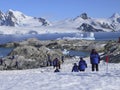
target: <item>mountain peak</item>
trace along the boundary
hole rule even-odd
[[[88,18],[87,13],[82,13],[82,14],[73,19],[74,20],[79,20],[83,19],[84,20],[89,19],[89,16]]]
[[[13,12],[13,13],[17,12],[22,13],[22,12],[15,10],[9,9],[8,12]]]
[[[10,8],[7,12],[7,14],[11,14],[18,15],[22,15],[23,13],[19,11],[15,11],[11,9]]]
[[[8,12],[14,12],[14,10],[10,9],[9,8]]]
[[[87,13],[83,13],[79,16],[83,19],[88,19]]]
[[[113,18],[119,18],[120,17],[119,13],[115,13],[110,17]]]

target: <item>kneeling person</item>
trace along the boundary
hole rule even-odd
[[[79,70],[81,71],[85,71],[85,70],[87,67],[87,62],[86,64],[85,59],[84,61],[82,57],[81,56],[79,63]]]
[[[72,69],[72,72],[78,72],[79,71],[78,66],[75,62],[74,65]]]

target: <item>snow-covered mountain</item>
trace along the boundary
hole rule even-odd
[[[55,22],[50,22],[47,20],[43,18],[40,18],[29,16],[26,15],[21,12],[17,11],[10,10],[9,9],[7,13],[2,13],[4,12],[0,11],[0,34],[22,34],[38,33],[36,34],[45,33],[70,33],[87,32],[111,32],[120,31],[120,15],[117,13],[113,14],[111,17],[107,18],[93,18],[88,16],[87,13],[83,13],[80,15],[74,18],[70,19],[63,20]]]
[[[49,25],[49,22],[43,18],[39,18],[28,16],[24,14],[23,13],[18,11],[14,11],[10,9],[11,10],[6,11],[8,12],[4,14],[4,13],[0,11],[0,25],[3,26],[19,26],[17,27],[24,26],[31,26],[29,27],[34,26],[45,26]]]
[[[79,16],[75,17],[75,18],[62,21],[59,22],[55,24],[56,26],[60,27],[64,28],[62,27],[67,27],[76,29],[80,31],[89,32],[97,32],[102,31],[109,32],[120,31],[120,15],[117,13],[113,14],[110,18],[94,18],[88,17],[86,13],[83,13]]]

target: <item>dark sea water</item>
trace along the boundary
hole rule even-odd
[[[9,42],[21,41],[29,38],[36,38],[40,40],[54,40],[60,38],[58,39],[62,39],[66,37],[73,38],[78,38],[79,36],[75,34],[77,33],[56,33],[54,34],[37,34],[31,35],[33,34],[19,35],[0,35],[0,44],[3,44]],[[106,40],[118,40],[118,39],[120,36],[120,32],[99,32],[99,33],[97,32],[95,33],[94,34],[95,40],[103,40],[101,41]],[[0,48],[0,56],[5,56],[14,48]],[[75,56],[75,55],[78,56],[87,56],[88,54],[88,52],[84,52],[70,51],[69,55],[70,53],[71,57],[72,55]],[[86,33],[85,34],[86,36]]]
[[[89,52],[78,51],[70,50],[69,52],[69,56],[73,56],[71,57],[75,56],[79,56],[84,57],[91,55],[90,54]]]
[[[66,37],[73,38],[78,38],[78,36],[76,36],[76,33],[57,33],[53,34],[39,34],[31,35],[33,34],[19,35],[0,35],[0,44],[1,44],[9,42],[20,41],[30,38],[38,38],[40,40],[54,40],[59,38],[62,39]],[[120,36],[120,32],[97,32],[94,34],[95,40],[117,40]]]
[[[8,55],[13,49],[14,48],[2,48],[4,47],[0,48],[0,57],[4,57]]]

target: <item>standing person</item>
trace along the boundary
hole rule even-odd
[[[59,58],[55,58],[53,61],[53,66],[54,68],[57,67],[55,68],[59,67],[59,70],[61,68],[60,63],[61,65],[60,60],[57,59]]]
[[[79,66],[79,70],[81,71],[85,71],[85,68],[87,68],[87,64],[85,60],[82,59],[84,58],[80,57]]]
[[[100,61],[100,57],[96,50],[94,49],[92,49],[90,56],[90,61],[92,65],[92,70],[93,72],[96,68],[96,71],[99,71],[98,65]]]
[[[19,63],[16,59],[15,66],[18,70],[19,66]]]
[[[62,63],[64,63],[64,56],[62,54],[61,59]]]
[[[0,65],[3,65],[3,60],[1,56],[0,61]]]
[[[78,72],[79,71],[78,66],[75,62],[74,65],[72,69],[72,72]]]
[[[52,66],[52,63],[50,55],[48,53],[47,58],[48,58],[47,61],[47,66]]]
[[[56,57],[53,61],[53,68],[55,68],[57,64],[57,59]]]

